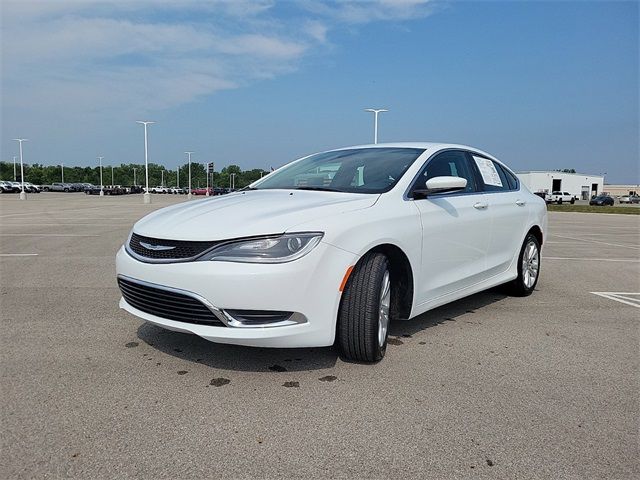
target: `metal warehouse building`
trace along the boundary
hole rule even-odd
[[[603,192],[604,182],[604,177],[597,175],[588,175],[576,173],[567,173],[555,171],[527,171],[523,172],[518,172],[517,175],[521,182],[528,187],[531,192],[543,192],[550,193],[554,191],[563,191],[575,196],[579,199],[586,200],[590,199],[592,195],[597,195]]]

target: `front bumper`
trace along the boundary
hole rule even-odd
[[[167,319],[138,310],[121,297],[120,307],[132,314],[152,323],[171,330],[195,334],[210,341],[251,346],[284,348],[326,346],[332,345],[334,341],[337,315],[341,294],[339,287],[346,271],[357,260],[353,254],[322,242],[307,255],[292,262],[280,264],[256,264],[210,261],[201,261],[165,264],[153,264],[141,262],[133,258],[122,247],[116,255],[116,270],[118,275],[158,285],[182,290],[203,298],[218,310],[260,310],[293,312],[306,320],[301,323],[279,326],[269,326],[243,327],[202,325]]]

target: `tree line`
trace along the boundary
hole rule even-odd
[[[145,185],[145,170],[144,165],[134,164],[121,164],[117,166],[103,165],[102,170],[102,185]],[[269,172],[260,169],[242,170],[238,165],[230,165],[217,172],[213,172],[209,178],[210,186],[217,187],[230,187],[230,174],[235,174],[234,184],[237,189],[248,185]],[[163,166],[155,163],[149,163],[149,187],[160,185],[164,178],[164,186],[176,186],[179,179],[179,186],[184,187],[188,186],[188,179],[189,165],[185,164],[179,167],[179,176],[176,169],[168,170]],[[24,164],[24,171],[25,181],[38,185],[45,185],[57,182],[62,182],[62,166],[36,164]],[[100,185],[100,167],[64,166],[64,183],[91,183],[95,185]],[[191,163],[191,184],[193,188],[205,187],[207,183],[205,165],[198,163]],[[0,180],[14,180],[14,167],[12,162],[0,162]],[[21,181],[19,162],[15,170],[15,181]]]

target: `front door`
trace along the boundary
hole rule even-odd
[[[439,176],[455,176],[467,179],[467,188],[462,191],[433,195],[423,199],[416,199],[414,202],[420,213],[423,234],[421,271],[416,294],[418,303],[430,302],[442,296],[472,285],[482,280],[486,268],[485,259],[489,241],[490,227],[490,215],[485,195],[478,191],[473,170],[465,153],[457,150],[449,150],[440,153],[428,161],[415,183],[414,188],[424,188],[427,179]]]

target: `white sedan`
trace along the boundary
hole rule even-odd
[[[526,189],[509,168],[486,152],[460,145],[427,143],[361,145],[311,155],[290,163],[240,191],[160,209],[138,221],[117,256],[117,278],[122,294],[120,307],[146,321],[171,330],[196,334],[210,341],[261,347],[307,347],[337,345],[345,358],[368,362],[379,361],[385,354],[390,321],[412,318],[438,306],[504,283],[515,296],[532,294],[540,274],[540,250],[547,231],[546,204]]]

